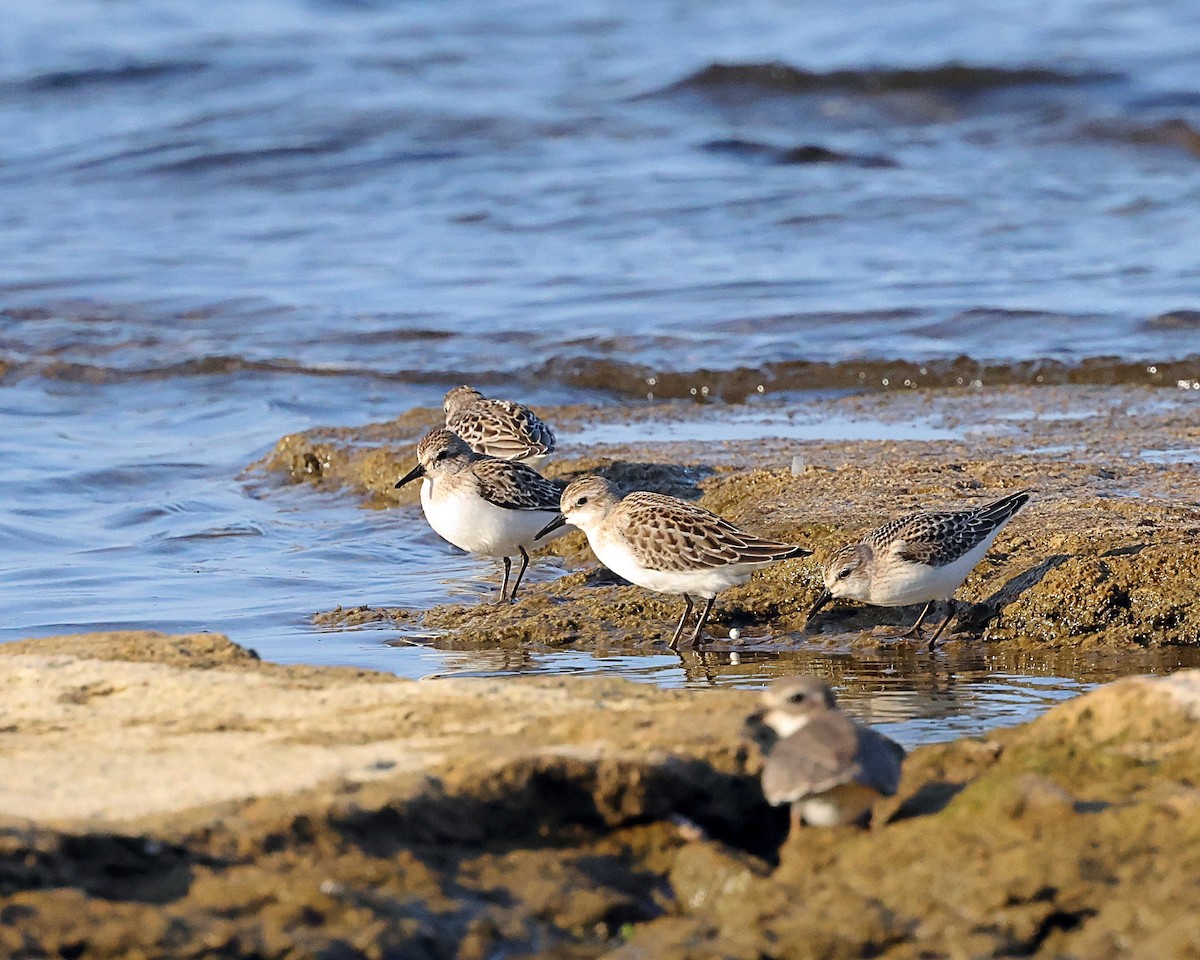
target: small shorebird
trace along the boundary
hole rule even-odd
[[[763,708],[746,720],[749,731],[764,746],[765,758],[762,774],[763,794],[771,805],[791,804],[790,838],[802,822],[816,827],[864,823],[874,802],[897,791],[905,750],[889,738],[854,721],[838,708],[832,691],[827,684],[812,675],[778,678],[762,693]]]
[[[445,427],[460,437],[476,452],[503,459],[520,461],[535,467],[555,450],[556,441],[552,430],[526,406],[512,401],[485,398],[480,392],[468,386],[460,386],[449,391],[444,397]]]
[[[621,498],[609,480],[593,475],[574,480],[561,494],[561,514],[544,527],[538,538],[568,523],[583,530],[595,555],[606,567],[630,582],[650,590],[683,596],[686,605],[669,645],[676,649],[687,618],[693,609],[693,596],[707,599],[690,638],[695,647],[719,591],[747,581],[753,571],[780,560],[811,555],[811,550],[742,532],[725,519],[687,501],[651,492],[635,492]]]
[[[832,598],[854,599],[881,606],[901,606],[923,602],[927,603],[911,629],[893,636],[921,638],[921,625],[935,602],[943,599],[950,607],[945,618],[926,643],[930,650],[956,612],[953,594],[986,552],[1000,531],[1031,498],[1029,491],[1021,491],[969,510],[915,513],[889,522],[866,536],[861,542],[842,547],[829,558],[822,569],[825,589],[807,615],[811,618]]]
[[[472,450],[462,439],[445,429],[435,429],[421,439],[417,447],[418,465],[395,484],[396,489],[418,478],[422,478],[421,499],[424,514],[431,527],[448,542],[470,553],[503,558],[504,573],[499,602],[505,602],[513,556],[519,555],[522,561],[507,601],[513,602],[529,561],[528,551],[541,529],[558,514],[560,488],[524,464],[482,455]]]

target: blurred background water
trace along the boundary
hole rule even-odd
[[[539,402],[629,402],[650,393],[685,396],[700,382],[731,403],[757,382],[771,394],[840,386],[871,361],[907,361],[937,377],[978,368],[985,383],[1053,377],[1159,382],[1200,365],[1200,7],[1187,1],[821,2],[682,0],[490,3],[485,0],[211,0],[63,0],[49,5],[0,0],[0,447],[7,468],[0,517],[0,639],[112,627],[221,630],[274,659],[358,663],[404,673],[614,670],[658,683],[761,683],[769,669],[692,671],[684,664],[569,657],[511,665],[385,642],[387,635],[316,633],[307,618],[339,603],[392,603],[402,570],[407,604],[445,600],[445,577],[471,575],[474,561],[448,555],[409,511],[362,511],[352,499],[268,485],[239,472],[281,435],[318,424],[386,419],[466,381]],[[440,577],[411,576],[436,555]]]

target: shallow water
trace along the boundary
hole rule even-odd
[[[776,438],[797,441],[826,440],[945,440],[962,438],[964,431],[943,426],[931,417],[884,421],[863,416],[834,415],[827,409],[816,411],[800,405],[784,408],[774,405],[768,408],[740,407],[725,409],[704,418],[622,421],[590,422],[577,431],[561,430],[557,434],[561,442],[591,445],[614,444],[661,443],[681,441],[716,443],[723,441]]]
[[[1016,382],[1197,383],[1200,101],[1196,91],[1200,10],[1183,0],[1124,7],[1094,0],[968,8],[952,3],[640,2],[496,5],[477,0],[259,0],[0,3],[0,453],[6,466],[0,526],[0,639],[114,627],[220,630],[274,659],[373,666],[412,676],[451,672],[610,671],[664,684],[711,682],[676,658],[532,654],[519,664],[403,643],[385,631],[317,632],[307,618],[339,604],[420,605],[480,595],[479,563],[446,551],[412,511],[364,511],[352,500],[239,475],[279,436],[313,426],[387,419],[465,380],[543,403],[783,396],[798,401],[789,413],[737,406],[707,421],[705,439],[757,436],[921,439],[955,434],[943,424],[816,420],[803,414],[805,391]],[[912,738],[949,736],[964,724],[1006,723],[1080,687],[1082,671],[1032,663],[1014,671],[983,662],[953,683],[980,693],[946,701],[905,664],[887,681]],[[575,441],[620,442],[634,429],[667,442],[697,428],[647,422],[599,426]],[[754,659],[716,667],[711,683],[760,684],[779,663]]]

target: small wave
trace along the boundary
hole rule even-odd
[[[406,369],[390,371],[360,366],[316,366],[284,358],[254,359],[228,355],[210,355],[162,365],[123,368],[104,365],[48,359],[19,361],[0,357],[0,379],[14,380],[35,377],[66,382],[100,385],[169,380],[180,378],[249,374],[358,379],[419,384],[455,384],[469,381],[477,383],[511,383],[511,374],[494,371],[483,372],[464,370],[426,370]]]
[[[242,537],[259,537],[266,536],[266,532],[261,526],[250,523],[241,523],[209,528],[185,534],[166,535],[159,537],[164,542],[182,542],[223,539]]]
[[[1200,132],[1189,122],[1179,118],[1170,118],[1149,126],[1106,122],[1089,124],[1084,127],[1083,134],[1092,138],[1138,145],[1166,147],[1185,151],[1200,158]]]
[[[452,340],[459,335],[449,330],[426,328],[411,328],[397,327],[392,329],[347,333],[341,338],[341,342],[365,346],[393,345],[402,346],[409,346],[415,343],[425,343]]]
[[[193,475],[207,466],[201,462],[161,461],[129,463],[97,470],[83,471],[69,476],[69,482],[75,491],[86,490],[111,490],[139,488],[145,485],[149,476],[169,477],[181,474]]]
[[[542,389],[549,383],[610,397],[692,398],[736,402],[757,394],[834,389],[882,390],[976,386],[1089,384],[1094,385],[1137,384],[1171,386],[1200,379],[1200,354],[1158,362],[1114,357],[1090,357],[1073,363],[1049,358],[1018,361],[982,361],[966,356],[920,361],[865,359],[841,361],[788,360],[724,369],[700,367],[688,370],[671,370],[601,357],[588,353],[555,356],[538,366],[515,369],[412,369],[386,370],[357,366],[313,366],[286,359],[256,360],[232,356],[207,356],[159,366],[131,369],[59,361],[10,363],[9,379],[38,376],[53,380],[99,385],[240,374],[376,381],[446,387],[466,382],[483,387]],[[1192,331],[1193,311],[1177,311],[1152,320],[1158,329]],[[6,361],[0,357],[0,373],[6,369]]]
[[[780,62],[731,64],[714,63],[661,90],[657,94],[691,90],[707,91],[756,89],[767,93],[806,94],[836,91],[868,95],[912,91],[937,91],[966,93],[1026,86],[1071,86],[1120,79],[1119,74],[1097,72],[1071,73],[1043,67],[1002,67],[965,64],[954,62],[924,68],[840,70],[824,72],[804,70]]]
[[[302,158],[340,153],[357,145],[349,139],[341,137],[327,137],[300,144],[270,146],[259,148],[203,152],[177,160],[173,160],[153,166],[151,171],[162,173],[185,173],[268,163],[279,159]]]
[[[760,142],[734,138],[723,140],[708,141],[699,148],[705,152],[728,155],[740,159],[784,165],[838,164],[868,168],[894,168],[900,166],[897,162],[883,155],[846,153],[818,145],[807,144],[790,147],[781,147]]]
[[[37,92],[74,92],[82,89],[152,82],[200,73],[211,68],[208,62],[196,60],[131,62],[113,66],[54,71],[40,74],[14,84],[18,89]]]

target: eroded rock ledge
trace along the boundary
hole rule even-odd
[[[653,957],[1184,956],[1193,951],[1200,894],[1200,671],[1120,681],[1069,702],[1027,726],[913,752],[898,796],[879,809],[872,831],[813,831],[775,857],[783,826],[756,787],[757,755],[740,731],[754,695],[727,690],[666,691],[621,681],[573,679],[403,681],[363,671],[267,665],[219,637],[104,634],[0,646],[3,717],[0,734],[0,953],[7,956],[348,957]]]
[[[962,621],[965,639],[1001,642],[1009,649],[1200,646],[1200,431],[1193,392],[1129,387],[1095,388],[1041,387],[989,391],[948,390],[848,397],[758,409],[655,405],[615,408],[570,407],[542,411],[570,437],[546,472],[560,480],[599,470],[627,489],[651,489],[691,498],[757,532],[816,548],[815,560],[787,562],[757,575],[751,583],[720,595],[711,633],[736,626],[777,648],[846,643],[847,637],[883,624],[911,623],[920,607],[902,611],[847,606],[808,625],[804,615],[820,590],[818,562],[826,553],[893,516],[923,508],[972,505],[1014,489],[1032,488],[1036,499],[1003,531],[989,557],[970,574],[958,597],[972,604]],[[588,575],[596,563],[577,532],[550,545],[574,573],[551,584],[527,583],[521,603],[508,611],[449,604],[426,612],[395,608],[317,611],[319,624],[351,626],[373,620],[414,624],[441,645],[640,646],[670,632],[679,602]],[[284,438],[257,467],[291,481],[347,488],[371,506],[417,508],[416,485],[397,492],[392,485],[410,466],[415,439],[439,420],[440,410],[415,410],[388,424],[317,430]],[[869,440],[791,440],[771,438],[695,442],[596,444],[587,442],[589,431],[612,434],[613,425],[643,425],[703,423],[698,435],[725,416],[753,431],[755,416],[773,417],[784,434],[791,416],[807,423],[872,424],[906,429],[918,422],[957,439]],[[855,643],[879,644],[867,634]]]

